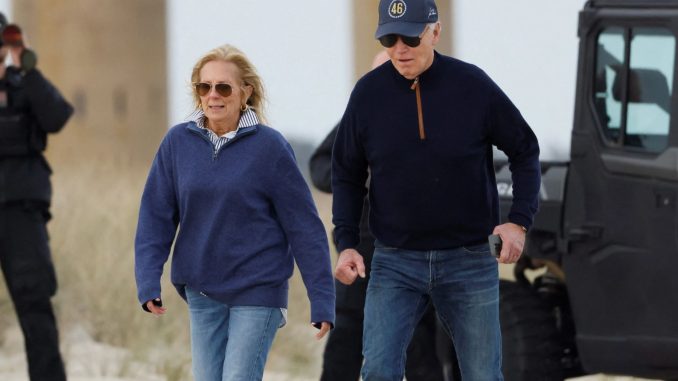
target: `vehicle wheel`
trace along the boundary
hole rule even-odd
[[[526,380],[545,381],[563,381],[564,377],[561,361],[563,351],[553,311],[531,287],[517,283],[500,280],[500,316],[502,333],[503,373],[506,381],[522,381]]]

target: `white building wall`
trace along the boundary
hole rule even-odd
[[[456,57],[477,65],[487,72],[509,96],[520,110],[537,135],[542,151],[542,160],[564,160],[569,156],[570,134],[572,128],[578,45],[577,33],[578,11],[584,6],[584,0],[563,0],[547,1],[525,0],[454,0],[453,24],[454,30],[453,50]]]
[[[10,24],[13,22],[12,7],[12,1],[10,0],[0,0],[0,11],[4,14]],[[9,53],[6,58],[6,64],[10,64],[11,60]]]
[[[181,122],[190,111],[189,77],[192,65],[205,51],[224,43],[230,43],[242,49],[259,69],[267,87],[269,102],[269,123],[289,137],[318,143],[342,115],[353,84],[352,10],[349,2],[335,1],[300,0],[281,2],[266,0],[201,0],[200,4],[179,0],[167,0],[170,124]],[[542,160],[564,160],[568,157],[573,115],[578,40],[576,35],[578,14],[585,0],[538,1],[534,0],[453,0],[453,25],[443,27],[453,34],[453,56],[477,65],[486,71],[512,99],[537,134],[542,148]]]
[[[0,12],[2,12],[8,19],[11,23],[12,10],[12,7],[11,0],[0,0]]]
[[[2,12],[8,20],[8,22],[12,23],[13,22],[12,17],[12,1],[10,0],[0,0],[0,12]]]
[[[350,32],[351,18],[351,3],[340,1],[297,0],[293,1],[249,0],[202,0],[197,2],[167,0],[169,117],[171,125],[181,122],[192,111],[189,85],[191,69],[198,58],[211,49],[225,43],[229,43],[243,50],[254,63],[263,79],[267,90],[269,124],[289,138],[303,139],[315,143],[320,142],[342,115],[352,88],[353,57]]]

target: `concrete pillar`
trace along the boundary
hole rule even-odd
[[[167,128],[167,79],[165,15],[165,0],[20,0],[13,3],[14,22],[18,23],[38,57],[38,66],[76,108],[75,114],[64,131],[51,139],[49,156],[55,156],[54,150],[59,150],[58,156],[82,155],[89,145],[98,153],[127,160],[132,159],[150,160]]]

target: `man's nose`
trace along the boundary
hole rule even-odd
[[[404,50],[409,49],[409,46],[404,43],[400,35],[399,37],[398,35],[396,43],[394,46],[397,51],[401,51]]]

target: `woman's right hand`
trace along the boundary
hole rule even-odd
[[[157,316],[163,315],[166,312],[166,308],[162,306],[162,302],[160,298],[158,298],[151,300],[147,301],[145,305],[151,313]]]

